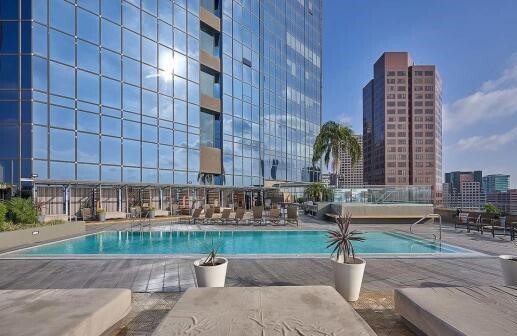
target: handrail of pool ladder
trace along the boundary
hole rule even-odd
[[[439,239],[441,242],[442,238],[442,220],[441,215],[432,213],[433,214],[428,214],[424,216],[417,221],[410,225],[410,233],[413,233],[413,226],[414,226],[420,223],[425,220],[432,219],[434,224],[434,220],[438,218],[439,220]],[[434,239],[436,239],[436,236],[433,232]]]

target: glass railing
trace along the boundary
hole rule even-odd
[[[337,188],[333,189],[333,202],[354,203],[390,204],[401,204],[405,203],[420,204],[432,204],[432,197],[431,186],[363,186],[365,187],[341,188]]]

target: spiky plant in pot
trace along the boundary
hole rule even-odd
[[[346,213],[345,217],[339,216],[337,219],[337,224],[338,228],[334,230],[328,230],[328,244],[327,248],[332,248],[331,256],[336,255],[336,261],[342,261],[345,263],[354,263],[355,258],[355,254],[352,241],[361,242],[366,239],[360,236],[362,233],[356,230],[350,230],[352,218],[350,213]]]

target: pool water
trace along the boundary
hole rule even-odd
[[[94,234],[23,250],[15,254],[30,255],[132,255],[136,254],[147,255],[155,254],[160,255],[165,254],[180,255],[203,254],[207,253],[212,245],[218,246],[218,253],[232,255],[266,254],[271,255],[329,254],[326,231],[184,231],[162,232],[153,231],[149,232],[119,232],[113,231]],[[354,242],[355,253],[364,254],[405,254],[466,253],[468,250],[431,240],[423,239],[416,236],[397,232],[375,231],[363,232],[364,242]]]

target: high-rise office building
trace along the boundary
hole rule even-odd
[[[64,0],[11,0],[0,3],[0,127],[4,140],[0,154],[0,180],[14,186],[65,187],[63,199],[70,198],[69,189],[79,184],[87,188],[102,185],[104,189],[115,188],[118,209],[125,204],[120,188],[130,186],[152,186],[161,200],[168,194],[162,187],[210,184],[244,188],[261,187],[271,181],[301,181],[310,179],[312,145],[321,123],[321,0],[250,1],[212,0],[113,0],[106,1]]]
[[[362,156],[353,166],[352,163],[351,158],[347,151],[342,148],[339,153],[340,160],[340,164],[338,178],[338,183],[339,187],[361,187],[364,185],[363,176],[363,161]],[[363,140],[361,135],[355,135],[356,138],[361,148],[361,152],[363,152]]]
[[[363,116],[364,178],[367,185],[431,185],[435,201],[441,197],[442,179],[442,110],[441,81],[435,65],[415,65],[407,52],[385,52],[374,65],[374,77],[363,89]]]
[[[452,208],[479,208],[484,204],[485,196],[482,187],[483,182],[482,179],[482,171],[452,171],[454,172],[445,173],[445,181],[443,189],[443,205]]]
[[[505,192],[508,190],[509,186],[510,175],[500,174],[492,174],[490,175],[486,175],[482,177],[483,189],[485,193],[501,192]]]

